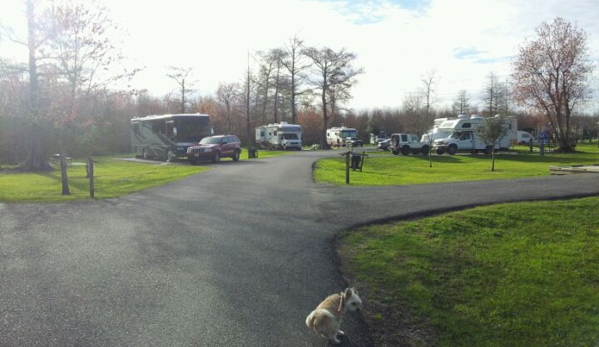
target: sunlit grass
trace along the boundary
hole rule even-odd
[[[107,158],[95,158],[94,173],[95,199],[100,199],[116,197],[146,189],[151,187],[165,184],[209,169],[209,166],[173,165],[159,162],[145,163],[139,163]],[[0,201],[9,202],[59,202],[85,199],[89,199],[89,180],[86,176],[85,163],[76,161],[67,167],[70,195],[62,196],[61,173],[59,169],[46,173],[18,173],[10,171],[0,171]]]
[[[578,153],[566,154],[547,153],[542,157],[537,153],[529,153],[526,146],[517,147],[516,154],[498,154],[495,163],[495,171],[491,171],[491,155],[432,155],[432,167],[430,167],[428,156],[400,156],[388,155],[375,157],[371,156],[366,157],[362,172],[356,171],[350,171],[350,184],[355,185],[402,185],[444,182],[497,179],[508,179],[539,176],[545,176],[549,174],[549,166],[561,166],[583,164],[599,164],[599,151],[596,144],[582,144],[577,146]],[[345,159],[341,157],[337,159],[323,159],[318,162],[314,174],[316,181],[337,184],[345,184]]]
[[[461,346],[596,346],[599,342],[599,231],[596,214],[599,209],[599,197],[571,201],[506,204],[478,208],[415,221],[367,227],[343,233],[339,251],[342,260],[344,274],[352,278],[367,296],[366,316],[377,335],[391,333],[376,330],[379,325],[401,330],[412,339],[410,345]]]

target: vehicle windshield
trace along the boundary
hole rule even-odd
[[[221,142],[222,138],[223,137],[206,137],[202,139],[199,144],[201,145],[214,144],[218,144]]]
[[[342,130],[341,133],[340,137],[346,139],[344,138],[350,137],[352,138],[357,137],[357,131],[355,130]]]
[[[450,138],[457,139],[459,139],[462,134],[461,132],[455,132],[451,134]]]
[[[198,119],[175,119],[175,126],[177,130],[176,136],[178,137],[179,141],[197,141],[202,136],[206,136],[206,129],[208,129],[209,123],[208,117],[205,119],[202,118]]]
[[[299,138],[298,137],[297,134],[292,133],[290,134],[283,134],[281,135],[283,139],[291,140],[295,140]]]

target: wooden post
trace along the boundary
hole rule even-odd
[[[350,156],[351,152],[349,151],[345,153],[346,159],[346,184],[349,184],[350,182]]]
[[[94,183],[94,162],[92,157],[90,157],[89,159],[88,157],[87,170],[89,180],[90,198],[94,199],[95,194]]]
[[[62,177],[62,195],[70,195],[70,192],[68,184],[67,165],[66,156],[66,152],[63,150],[61,150],[60,155],[61,179]]]

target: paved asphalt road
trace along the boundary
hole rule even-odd
[[[305,317],[325,296],[343,289],[345,284],[335,264],[331,241],[336,232],[358,225],[498,202],[562,198],[599,195],[599,178],[595,175],[549,176],[544,178],[392,187],[340,187],[314,183],[311,177],[312,163],[319,157],[338,154],[327,152],[300,152],[293,155],[233,163],[226,160],[209,171],[174,183],[117,199],[67,204],[0,204],[0,346],[325,346],[326,342],[308,330],[304,323]],[[360,317],[347,315],[344,321],[344,346],[370,346],[371,342]]]

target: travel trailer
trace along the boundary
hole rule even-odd
[[[289,150],[291,149],[302,150],[302,128],[300,125],[292,124],[285,122],[281,122],[262,126],[255,128],[255,141],[261,148],[268,149]]]
[[[474,153],[479,152],[491,153],[495,149],[505,149],[509,148],[512,142],[516,140],[516,134],[517,122],[516,118],[507,118],[504,124],[507,130],[506,134],[495,147],[482,141],[477,133],[476,129],[485,123],[485,118],[475,115],[468,117],[459,117],[455,119],[450,119],[443,122],[439,126],[439,131],[451,133],[448,137],[434,140],[432,149],[438,154],[442,154],[446,152],[453,155],[459,152],[470,152]]]

